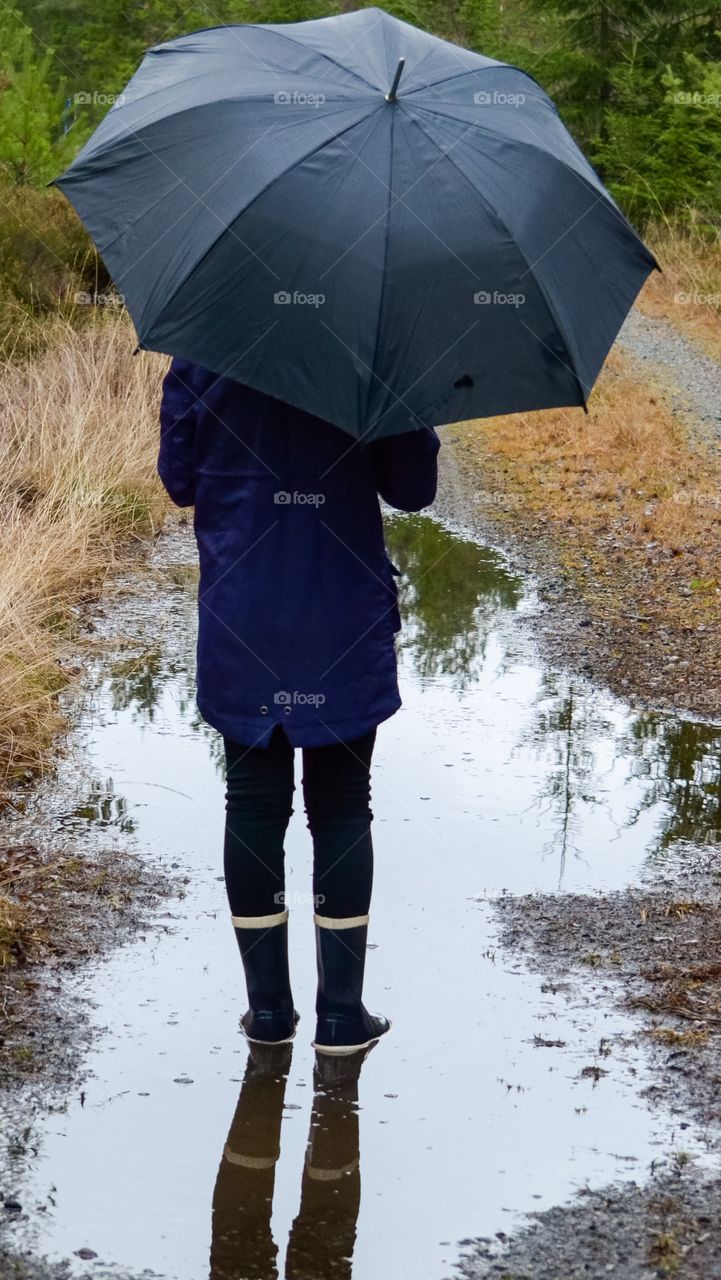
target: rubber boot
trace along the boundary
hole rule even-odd
[[[316,1038],[312,1045],[318,1053],[337,1055],[351,1054],[372,1044],[389,1030],[391,1024],[385,1017],[369,1014],[362,1002],[362,996],[368,925],[368,915],[339,919],[315,915],[318,978]]]
[[[249,1006],[248,1011],[241,1017],[241,1029],[250,1043],[267,1044],[283,1044],[293,1039],[299,1015],[294,1008],[290,984],[288,962],[288,909],[271,915],[256,917],[231,917],[233,923],[245,973]]]

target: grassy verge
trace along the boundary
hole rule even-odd
[[[644,237],[663,269],[661,273],[652,272],[638,300],[638,306],[646,315],[666,319],[684,334],[696,340],[711,356],[721,357],[721,229],[701,222],[698,215],[690,214],[686,224],[656,223],[647,228]]]
[[[122,541],[154,530],[167,506],[155,472],[159,387],[166,362],[146,352],[134,357],[131,327],[122,315],[101,317],[80,331],[60,315],[46,322],[51,329],[44,350],[33,360],[0,364],[0,506],[3,516],[0,532],[0,781],[5,792],[10,781],[42,767],[59,724],[58,693],[69,677],[63,664],[79,606],[88,594],[97,590]]]
[[[680,704],[716,715],[721,709],[721,470],[719,459],[696,442],[689,427],[671,413],[660,394],[639,379],[632,366],[616,354],[611,356],[590,400],[588,417],[574,409],[517,415],[455,426],[450,433],[459,457],[477,485],[477,506],[513,538],[527,544],[534,567],[543,560],[572,587],[573,597],[586,612],[584,642],[595,644],[622,683],[641,693],[675,695]]]

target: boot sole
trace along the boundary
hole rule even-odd
[[[337,1046],[323,1045],[312,1041],[311,1046],[316,1052],[332,1056],[346,1056],[360,1051],[378,1043],[380,1039],[385,1038],[389,1033],[393,1025],[390,1021],[388,1027],[380,1036],[375,1036],[364,1042],[348,1046]]]

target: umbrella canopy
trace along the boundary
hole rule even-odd
[[[368,439],[431,424],[585,402],[623,320],[655,262],[571,138],[550,99],[531,76],[513,67],[445,42],[373,7],[335,17],[282,25],[229,25],[203,30],[151,48],[119,99],[67,170],[55,181],[77,208],[127,305],[142,347],[182,357],[254,387]]]

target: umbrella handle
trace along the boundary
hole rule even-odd
[[[398,65],[390,91],[385,96],[387,101],[390,103],[396,102],[396,93],[397,89],[405,63],[405,58],[400,58]]]

